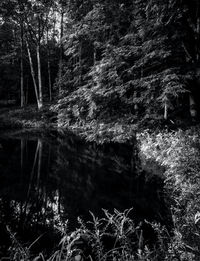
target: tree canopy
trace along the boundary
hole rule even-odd
[[[101,0],[36,1],[26,0],[1,1],[0,43],[1,47],[0,58],[2,62],[0,67],[1,73],[1,86],[0,90],[3,96],[9,98],[13,92],[15,99],[19,99],[20,91],[25,96],[29,97],[30,102],[34,102],[35,96],[39,107],[48,100],[52,101],[52,97],[62,125],[71,122],[83,123],[89,121],[104,121],[109,118],[126,119],[130,122],[145,119],[163,119],[186,116],[197,117],[200,110],[199,102],[200,94],[199,90],[200,56],[199,42],[200,38],[200,3],[196,0],[191,1],[167,0],[162,2],[158,0],[119,0],[115,1]],[[21,70],[19,70],[19,64],[22,59]],[[21,76],[21,90],[19,86]]]

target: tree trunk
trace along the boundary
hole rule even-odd
[[[25,101],[26,106],[28,104],[28,100],[29,88],[29,78],[27,78],[26,87],[26,94],[25,98],[26,96]]]
[[[43,102],[42,87],[41,72],[41,68],[40,53],[40,45],[39,42],[36,48],[37,53],[37,57],[38,73],[38,79],[39,95],[39,107],[41,108],[43,106]]]
[[[60,30],[60,50],[59,65],[59,72],[58,76],[59,82],[58,80],[59,84],[58,83],[59,90],[59,95],[61,92],[61,84],[62,72],[63,56],[63,46],[62,42],[63,34],[63,27],[64,13],[62,9],[61,13],[61,17]]]
[[[20,46],[20,82],[21,98],[21,107],[24,107],[25,103],[24,87],[24,72],[23,57],[23,36],[24,38],[23,33],[24,35],[23,29],[23,25],[21,22],[21,25],[20,29],[21,27]]]
[[[200,59],[199,54],[199,49],[200,51],[199,47],[200,31],[200,19],[199,15],[200,7],[199,1],[197,1],[196,14],[197,17],[195,18],[197,19],[196,22],[196,60],[197,64],[199,61],[199,57]]]
[[[37,190],[39,193],[39,186],[41,173],[42,157],[42,151],[43,145],[41,139],[38,139],[38,149],[39,147],[38,154],[38,163],[37,178]]]
[[[37,86],[36,82],[35,73],[34,71],[32,59],[29,46],[27,39],[26,38],[26,43],[27,49],[29,60],[31,72],[32,77],[34,86],[35,93],[37,104],[39,110],[41,107],[39,99]]]
[[[49,57],[48,59],[48,75],[49,89],[49,100],[51,103],[52,99],[52,90],[51,75],[51,71]]]
[[[197,42],[196,47],[196,59],[198,63],[199,59],[199,45],[200,31],[200,19],[198,16],[197,21],[197,27],[196,31],[197,29],[197,34],[196,39],[197,37],[196,42]]]
[[[48,26],[47,28],[47,61],[48,71],[48,75],[49,91],[49,100],[51,103],[52,99],[52,90],[51,75],[51,71],[50,62],[50,58],[49,43],[48,30]]]
[[[81,58],[82,52],[82,43],[80,43],[79,50],[79,84],[81,84],[82,78],[82,56]]]
[[[189,95],[189,99],[190,113],[191,117],[194,118],[197,116],[196,104],[194,98],[192,94]]]
[[[25,145],[25,141],[22,137],[21,142],[21,178],[23,174],[24,164],[24,151]]]
[[[164,119],[167,120],[168,116],[168,108],[167,101],[165,101],[164,108]]]

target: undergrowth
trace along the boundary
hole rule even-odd
[[[137,139],[139,143],[140,156],[142,159],[158,163],[165,168],[165,187],[171,197],[171,205],[174,227],[171,234],[158,224],[150,224],[156,233],[158,238],[154,249],[146,244],[143,236],[141,224],[135,224],[133,220],[129,218],[129,210],[122,213],[115,211],[114,215],[105,211],[105,216],[102,220],[93,216],[92,222],[84,222],[79,219],[79,228],[72,232],[62,235],[62,239],[58,248],[50,257],[44,257],[41,252],[36,258],[32,256],[30,247],[25,248],[18,243],[11,231],[10,232],[13,245],[10,249],[10,260],[44,260],[53,261],[72,260],[81,261],[85,260],[96,261],[114,260],[153,261],[165,260],[174,261],[200,261],[200,152],[200,133],[198,128],[191,128],[188,130],[166,131],[152,132],[148,130],[137,134]],[[95,122],[89,125],[70,126],[73,131],[79,129],[88,140],[119,141],[129,140],[135,130],[133,126],[127,131],[122,123],[113,124],[98,124]],[[112,242],[111,246],[106,242]],[[125,132],[128,136],[123,136]]]
[[[173,243],[180,260],[193,260],[200,260],[200,134],[198,128],[194,128],[189,130],[180,130],[172,132],[163,131],[156,134],[149,131],[145,131],[137,136],[140,146],[140,153],[142,158],[156,162],[165,167],[165,186],[171,196],[172,213],[174,222],[174,232]]]
[[[56,127],[57,115],[53,112],[49,110],[49,105],[45,105],[40,111],[34,106],[28,106],[24,108],[18,108],[20,107],[13,108],[9,108],[2,110],[0,110],[0,128],[2,129],[17,128],[43,128]]]
[[[10,249],[10,260],[17,261],[23,260],[26,261],[32,260],[53,261],[75,260],[76,261],[86,260],[95,261],[105,261],[109,260],[116,261],[156,261],[171,260],[175,261],[177,257],[176,249],[166,229],[160,225],[147,222],[148,221],[141,222],[137,224],[129,217],[130,209],[123,212],[116,211],[112,214],[105,210],[104,209],[104,217],[100,219],[96,217],[91,213],[92,219],[91,221],[85,222],[78,217],[79,227],[74,231],[63,234],[59,247],[49,258],[46,257],[41,253],[34,257],[31,253],[31,248],[34,243],[33,243],[28,247],[23,247],[18,241],[10,230],[8,230],[13,243]],[[153,246],[148,244],[148,240],[143,237],[144,224],[150,226],[157,236],[157,240]]]

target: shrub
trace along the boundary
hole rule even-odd
[[[156,134],[145,131],[137,136],[140,146],[140,153],[142,158],[155,161],[166,168],[165,174],[165,186],[171,196],[172,211],[174,222],[174,246],[179,254],[179,260],[199,260],[200,256],[200,226],[199,222],[200,210],[199,208],[200,204],[200,166],[199,133],[197,129],[192,129],[188,130],[180,130],[173,132],[164,131]]]

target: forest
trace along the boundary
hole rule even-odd
[[[61,247],[48,259],[41,253],[36,257],[25,248],[18,244],[12,229],[7,228],[15,247],[12,248],[10,260],[73,260],[80,261],[87,260],[94,261],[118,260],[157,261],[161,260],[178,261],[197,261],[200,257],[200,195],[199,178],[200,164],[199,160],[200,136],[199,120],[200,112],[200,2],[195,0],[24,0],[0,0],[0,136],[8,131],[24,130],[45,131],[58,133],[59,148],[66,144],[66,150],[73,154],[76,142],[61,140],[68,136],[68,131],[75,133],[88,144],[87,159],[96,156],[94,165],[98,168],[97,158],[102,156],[101,165],[107,157],[107,147],[97,147],[116,143],[122,146],[137,144],[130,157],[142,166],[150,165],[154,172],[154,165],[164,168],[162,174],[164,191],[167,195],[166,200],[171,212],[170,230],[165,224],[147,223],[157,236],[153,246],[146,244],[141,227],[133,222],[129,216],[129,211],[110,213],[104,210],[105,218],[100,220],[93,215],[93,230],[80,220],[80,227],[61,240]],[[32,175],[38,163],[38,178],[41,174],[42,150],[41,145],[36,149]],[[109,155],[118,167],[114,168],[116,173],[126,169],[125,159],[117,161],[118,155],[113,156],[112,148]],[[77,245],[84,244],[89,244],[93,254],[86,257],[77,251]],[[109,250],[104,243],[104,238],[108,236],[116,241]],[[56,165],[70,165],[60,152]],[[21,162],[24,161],[25,145],[21,146]],[[0,139],[0,154],[4,143]],[[76,152],[81,158],[80,167],[85,158]],[[130,167],[131,173],[134,165],[130,159]],[[21,144],[29,143],[23,138]],[[138,173],[144,173],[136,167]],[[131,240],[138,242],[133,244]]]
[[[28,1],[6,0],[1,2],[1,19],[0,30],[1,52],[0,79],[1,106],[7,104],[25,107],[36,104],[39,111],[46,104],[58,114],[58,125],[66,127],[75,124],[79,126],[90,124],[105,123],[109,118],[111,122],[118,122],[122,121],[128,124],[140,122],[160,121],[170,119],[174,121],[182,119],[198,118],[199,110],[199,59],[200,11],[199,2],[194,0],[189,2],[182,0],[161,2],[156,0],[148,1],[137,0],[99,1]]]

